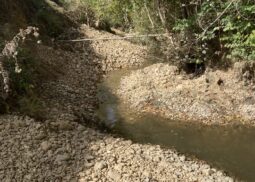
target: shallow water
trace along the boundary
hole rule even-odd
[[[149,114],[139,114],[136,112],[131,110],[117,99],[115,95],[116,90],[119,84],[120,78],[130,73],[127,69],[119,71],[111,72],[105,80],[100,86],[99,97],[103,102],[98,113],[99,115],[114,132],[134,141],[141,143],[148,143],[157,144],[169,148],[173,148],[182,153],[194,156],[199,159],[206,161],[214,167],[216,167],[225,171],[230,175],[242,180],[249,181],[255,181],[255,128],[249,128],[242,126],[201,126],[201,124],[187,123],[179,121],[173,121]]]

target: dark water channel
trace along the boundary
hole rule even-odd
[[[199,159],[206,161],[214,167],[224,170],[230,175],[235,177],[240,180],[249,181],[255,181],[255,128],[250,128],[242,126],[202,126],[198,124],[194,124],[177,121],[173,121],[162,118],[158,116],[148,114],[144,115],[131,110],[123,104],[119,102],[114,93],[118,87],[121,76],[124,76],[130,72],[123,70],[110,73],[103,84],[100,87],[99,96],[103,102],[98,113],[101,118],[112,128],[114,132],[124,137],[140,143],[146,143],[157,144],[167,148],[173,148],[182,153],[184,153],[189,156],[194,156]]]

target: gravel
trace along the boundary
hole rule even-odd
[[[125,103],[127,103],[132,109],[142,112],[150,112],[160,114],[165,117],[177,120],[200,122],[207,124],[231,124],[239,119],[239,124],[243,123],[251,125],[254,125],[255,115],[255,95],[253,91],[253,84],[251,81],[248,86],[243,86],[243,82],[238,80],[236,70],[222,71],[208,71],[203,75],[199,77],[191,79],[184,73],[180,73],[177,67],[164,63],[158,63],[132,72],[128,75],[121,79],[120,85],[117,92],[118,97]],[[218,84],[220,79],[224,84]]]
[[[162,149],[161,147],[147,144],[138,144],[128,140],[114,137],[109,134],[100,132],[82,125],[78,119],[82,117],[82,121],[93,122],[97,122],[95,111],[98,106],[97,93],[97,85],[104,73],[97,51],[93,52],[92,47],[87,47],[85,51],[87,54],[57,50],[46,46],[40,45],[36,48],[43,65],[48,65],[49,69],[47,69],[48,79],[43,79],[41,96],[45,103],[47,109],[44,122],[38,122],[31,118],[14,115],[0,115],[0,181],[77,181],[81,182],[94,181],[100,182],[113,181],[119,182],[142,181],[219,181],[230,182],[234,180],[219,170],[215,169],[201,161],[182,156],[172,149]],[[112,49],[119,48],[120,44],[115,43],[110,45],[106,45]],[[125,41],[120,41],[124,44],[131,45]],[[135,51],[139,51],[139,47],[135,46]],[[121,55],[125,55],[125,49],[124,49]],[[113,58],[113,65],[116,65]]]
[[[64,130],[52,131],[48,123],[39,123],[28,117],[24,118],[12,115],[0,116],[1,125],[7,129],[0,131],[0,177],[1,181],[77,181],[147,181],[181,181],[233,181],[233,179],[225,175],[224,172],[217,170],[200,161],[186,157],[170,149],[163,149],[158,146],[137,144],[131,141],[113,137],[109,134],[101,133],[92,129],[84,128],[84,132],[77,132],[81,126],[77,123],[72,123],[73,127],[71,130]],[[37,133],[46,133],[46,138],[42,140],[36,139]],[[16,122],[27,123],[19,127],[15,127]]]

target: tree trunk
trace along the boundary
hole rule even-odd
[[[150,21],[152,28],[155,28],[154,23],[151,16],[148,8],[146,2],[146,0],[144,0],[144,6],[147,13],[147,15]]]
[[[166,26],[165,12],[165,10],[163,15],[162,10],[162,9],[161,5],[160,0],[157,0],[157,6],[158,12],[161,22],[164,27]]]

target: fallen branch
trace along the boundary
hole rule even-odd
[[[163,36],[169,38],[169,36],[165,34],[146,34],[148,35],[144,35],[130,36],[119,37],[105,38],[86,38],[82,39],[68,40],[60,40],[58,41],[69,42],[76,42],[91,41],[112,40],[118,40],[133,39],[139,38],[150,37],[159,37]]]

